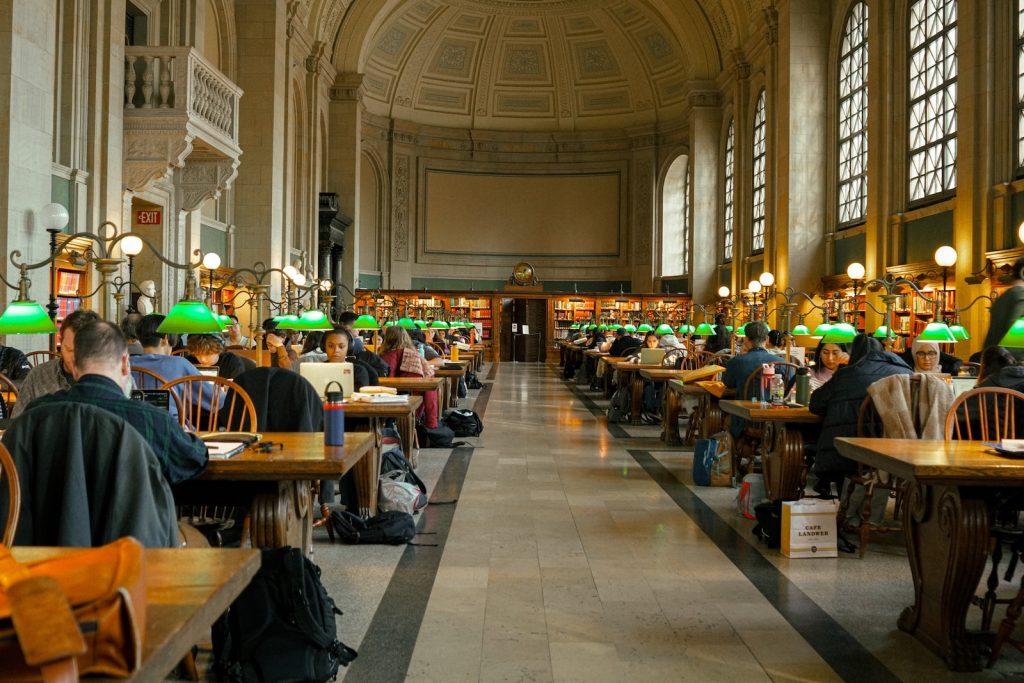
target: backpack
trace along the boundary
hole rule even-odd
[[[483,384],[480,382],[478,377],[476,373],[468,370],[465,374],[465,382],[467,389],[474,390],[483,388]]]
[[[611,423],[624,422],[628,420],[631,410],[632,399],[631,394],[630,387],[620,387],[615,392],[612,397],[607,413],[607,420]]]
[[[709,439],[699,439],[695,445],[692,472],[694,483],[700,486],[730,486],[732,482],[732,454],[733,444],[731,436],[728,432],[719,432]]]
[[[400,471],[403,476],[399,480],[414,485],[419,489],[421,493],[426,494],[427,488],[425,484],[415,471],[400,449],[393,449],[382,453],[381,458],[381,472],[389,472]]]
[[[771,502],[766,502],[756,505],[754,511],[757,523],[752,530],[754,536],[765,543],[768,548],[778,548],[781,544],[781,514],[782,500]]]
[[[454,442],[455,433],[447,426],[443,422],[439,422],[438,428],[432,430],[421,424],[416,424],[417,439],[421,448],[452,448],[457,446],[464,445],[464,442]]]
[[[443,423],[453,431],[455,437],[475,437],[481,435],[483,428],[483,424],[478,414],[471,410],[452,409],[446,412]]]
[[[309,560],[299,548],[263,549],[261,556],[261,566],[251,582],[214,626],[213,637],[215,667],[219,676],[234,682],[259,683],[274,681],[327,681],[336,678],[339,666],[347,666],[357,655],[356,651],[337,640],[336,616],[341,614],[320,581],[320,568]]]
[[[415,522],[410,514],[397,511],[382,512],[375,516],[365,520],[348,511],[333,511],[331,515],[331,523],[335,532],[343,543],[354,544],[382,544],[399,545],[407,543],[416,535]]]

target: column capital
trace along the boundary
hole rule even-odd
[[[736,47],[731,53],[737,78],[741,80],[745,80],[749,78],[751,74],[751,64],[745,60],[745,56],[742,50]]]
[[[330,89],[330,97],[331,101],[353,101],[357,102],[361,101],[362,95],[361,87],[364,78],[363,74],[351,73],[342,73],[337,75],[333,84]]]
[[[778,41],[778,10],[773,7],[767,7],[762,10],[763,16],[765,23],[765,38],[769,46],[775,45]]]

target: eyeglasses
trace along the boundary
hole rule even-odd
[[[270,453],[274,451],[279,451],[283,450],[284,442],[274,442],[269,441],[265,442],[259,442],[251,444],[250,447],[254,451],[262,453]]]
[[[938,353],[934,351],[919,351],[915,352],[915,356],[919,358],[933,358],[938,356]]]

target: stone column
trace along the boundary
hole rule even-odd
[[[259,260],[275,268],[286,265],[284,181],[285,159],[286,65],[285,59],[286,23],[285,4],[272,0],[236,0],[236,20],[238,39],[238,84],[245,92],[239,109],[239,145],[245,153],[235,182],[235,222],[237,229],[235,265],[246,268]],[[276,298],[280,284],[275,277],[270,295]]]
[[[24,261],[37,261],[49,255],[48,235],[38,223],[38,211],[51,200],[51,161],[53,153],[53,121],[56,0],[11,0],[0,5],[0,90],[9,106],[7,115],[0,117],[0,209],[7,228],[0,235],[3,263],[1,267],[10,281],[17,285],[17,270],[12,267],[7,257],[12,249],[20,250]],[[48,295],[48,270],[41,269],[29,273],[34,285],[30,295],[45,305]],[[45,347],[46,337],[29,337],[30,343],[37,348]],[[3,303],[13,300],[17,294],[4,286]]]
[[[649,292],[653,290],[654,260],[653,256],[654,232],[656,228],[655,211],[656,189],[655,172],[656,154],[654,146],[646,146],[655,140],[639,139],[634,142],[633,160],[630,183],[631,210],[630,241],[632,253],[631,290],[635,292]]]
[[[824,226],[827,168],[826,141],[828,76],[828,43],[830,19],[830,5],[812,0],[790,0],[780,7],[778,27],[778,76],[774,112],[768,111],[779,129],[775,151],[777,174],[769,176],[769,184],[774,180],[775,213],[774,272],[781,288],[789,286],[799,290],[813,291],[819,283],[820,274],[831,270],[825,262]]]
[[[359,167],[361,143],[361,106],[359,90],[363,75],[347,73],[337,75],[330,92],[328,155],[328,179],[323,191],[337,193],[340,210],[353,216],[353,228],[347,231],[342,268],[335,281],[345,285],[354,291],[358,284],[360,177]]]
[[[751,179],[752,121],[750,83],[752,68],[741,50],[733,49],[732,56],[735,74],[733,84],[734,161],[733,186],[733,257],[729,267],[731,276],[727,284],[733,294],[746,287],[746,259],[750,250],[750,223]]]
[[[719,179],[721,165],[719,144],[722,121],[720,106],[721,98],[716,90],[692,90],[689,99],[691,108],[690,117],[690,163],[692,198],[692,240],[691,292],[695,303],[704,303],[716,300],[718,285],[716,265],[719,257],[718,246],[720,226],[718,212],[720,194]]]

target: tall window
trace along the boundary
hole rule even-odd
[[[725,154],[724,189],[723,261],[731,261],[733,257],[734,199],[734,145],[735,141],[734,130],[734,121],[730,118],[727,134]]]
[[[1018,67],[1017,94],[1018,102],[1017,106],[1018,126],[1018,156],[1017,163],[1019,172],[1024,172],[1024,0],[1018,0],[1017,43],[1017,59]]]
[[[762,88],[758,96],[754,117],[753,136],[753,170],[752,179],[753,201],[752,224],[752,253],[756,253],[764,250],[765,242],[766,184],[766,133],[765,90]]]
[[[689,217],[689,183],[688,158],[680,155],[671,165],[665,179],[662,201],[662,257],[661,272],[663,276],[685,275],[688,271],[690,222]]]
[[[956,185],[957,131],[956,111],[957,49],[957,6],[955,0],[915,0],[910,7],[909,40],[909,200],[913,202],[953,192]]]
[[[850,10],[844,29],[839,63],[838,150],[838,217],[840,225],[850,225],[863,221],[866,216],[867,187],[866,176],[867,149],[868,9],[864,2],[857,2]]]

